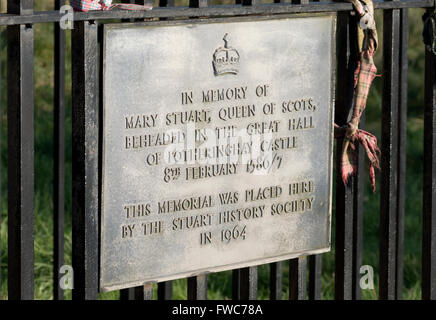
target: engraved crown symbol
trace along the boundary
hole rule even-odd
[[[229,73],[234,74],[238,74],[239,62],[240,56],[237,50],[233,48],[228,45],[229,40],[228,38],[228,34],[226,33],[223,38],[224,43],[224,47],[220,47],[216,49],[213,55],[213,65],[215,76]]]

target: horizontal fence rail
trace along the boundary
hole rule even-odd
[[[336,77],[335,122],[343,126],[349,121],[353,99],[353,79],[358,53],[356,49],[356,17],[349,15],[353,8],[349,2],[341,2],[296,0],[289,3],[278,0],[273,4],[265,4],[255,0],[237,0],[234,5],[210,5],[209,0],[191,0],[188,7],[176,7],[173,0],[160,0],[159,6],[147,11],[112,10],[74,13],[75,28],[72,32],[72,49],[74,53],[72,61],[73,145],[73,261],[75,284],[73,299],[98,299],[100,178],[101,159],[97,151],[101,148],[101,55],[99,37],[99,20],[114,22],[139,21],[146,19],[165,20],[182,18],[201,19],[216,17],[257,16],[299,13],[337,12]],[[65,174],[65,81],[66,34],[59,24],[64,14],[58,11],[66,0],[56,0],[53,11],[33,12],[34,0],[8,0],[8,12],[0,15],[0,26],[7,26],[8,166],[8,299],[33,299],[34,291],[33,223],[34,213],[34,105],[33,101],[34,37],[33,25],[39,23],[53,23],[55,27],[54,83],[53,226],[54,249],[53,270],[53,299],[64,299],[64,291],[59,288],[59,269],[64,264]],[[406,156],[408,8],[435,8],[436,0],[412,0],[378,1],[374,3],[376,9],[383,10],[383,93],[382,104],[381,171],[379,274],[380,280],[379,299],[402,299],[405,185]],[[365,171],[364,150],[360,147],[358,151],[358,173],[347,187],[343,185],[340,175],[336,170],[335,229],[335,299],[345,300],[362,298],[359,284],[363,245],[363,207]],[[436,156],[436,57],[426,51],[423,184],[422,299],[436,299]],[[270,299],[321,300],[322,255],[313,255],[269,264]],[[258,266],[232,270],[232,299],[237,300],[253,300],[258,298]],[[153,298],[153,284],[149,283],[133,288],[120,290],[120,298],[127,300],[173,299],[173,281],[156,284],[157,296]],[[208,275],[201,274],[187,279],[187,297],[191,300],[207,299]],[[123,0],[124,3],[144,4],[143,0]],[[340,165],[340,148],[337,148],[336,167]],[[289,274],[288,283],[284,283],[284,272],[286,267]],[[283,296],[284,286],[290,290],[288,296]],[[363,115],[360,128],[364,128],[366,119]]]
[[[340,2],[312,2],[304,4],[281,3],[269,4],[257,3],[254,5],[224,5],[194,8],[195,7],[156,7],[148,11],[138,11],[116,10],[105,11],[77,12],[74,13],[74,21],[105,20],[131,19],[148,18],[172,18],[195,17],[212,17],[248,15],[270,15],[275,14],[298,13],[332,12],[345,11],[352,11],[353,7],[350,3]],[[47,11],[45,12],[37,12],[25,15],[9,14],[0,14],[0,25],[32,24],[37,23],[59,22],[63,15],[58,11]],[[435,7],[435,0],[403,0],[401,1],[374,1],[375,9],[425,8]]]

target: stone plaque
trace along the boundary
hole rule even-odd
[[[333,119],[333,93],[335,16],[331,14],[268,17],[181,21],[108,25],[104,26],[103,71],[103,135],[100,285],[102,292],[140,285],[148,282],[163,281],[206,273],[262,264],[330,250]]]

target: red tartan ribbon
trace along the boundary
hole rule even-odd
[[[372,82],[376,76],[377,70],[373,62],[372,56],[366,51],[362,52],[355,73],[354,102],[352,119],[347,126],[341,127],[335,124],[335,138],[346,138],[343,140],[341,164],[341,174],[343,182],[346,185],[350,176],[356,174],[357,170],[356,144],[360,143],[364,148],[370,162],[369,172],[371,185],[375,193],[375,168],[380,169],[378,155],[380,151],[378,147],[376,137],[370,133],[363,130],[358,129],[358,124],[363,111],[365,109],[370,87]]]
[[[380,169],[378,155],[380,151],[377,144],[377,140],[375,136],[363,130],[358,129],[361,116],[366,107],[367,99],[372,82],[377,75],[377,69],[374,63],[373,59],[377,46],[378,41],[375,23],[365,25],[358,22],[358,39],[360,55],[354,74],[354,96],[353,113],[350,121],[345,127],[340,127],[335,124],[335,138],[344,138],[342,147],[341,162],[341,176],[344,184],[346,185],[350,176],[356,174],[357,170],[357,161],[356,150],[359,143],[363,146],[370,162],[369,172],[371,185],[375,192],[375,168]],[[354,7],[361,19],[365,19],[369,21],[368,17],[373,17],[374,11],[372,0],[346,0],[353,3]]]
[[[363,51],[360,56],[354,75],[354,87],[355,89],[354,94],[355,104],[353,110],[352,123],[355,118],[359,120],[366,106],[368,94],[372,83],[374,79],[377,75],[377,69],[375,65],[372,61],[372,57],[369,59],[367,51]]]

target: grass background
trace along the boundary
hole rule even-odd
[[[54,53],[53,32],[53,24],[36,24],[35,29],[35,194],[35,265],[35,299],[52,299],[53,225],[52,221],[53,211],[52,187],[53,181],[53,68]],[[405,299],[421,299],[421,228],[422,194],[423,138],[424,78],[424,48],[421,38],[422,24],[421,19],[424,9],[410,9],[409,13],[408,90],[407,157],[405,234],[404,239],[404,282],[403,291]],[[6,54],[6,28],[1,28],[1,153],[1,207],[2,211],[0,244],[1,252],[1,299],[7,299],[7,171]],[[379,206],[380,202],[379,191],[373,194],[366,179],[366,187],[364,199],[364,241],[363,264],[373,266],[375,277],[375,290],[363,290],[362,295],[363,299],[377,299],[378,293]],[[66,186],[66,209],[65,258],[66,264],[71,264],[71,98],[70,33],[67,31],[66,94]],[[381,90],[382,80],[377,77],[370,93],[367,109],[367,129],[375,134],[380,140],[381,128]],[[231,299],[231,271],[210,274],[208,281],[208,299]],[[322,299],[334,299],[334,242],[331,251],[323,256]],[[259,299],[269,299],[269,266],[259,266]],[[376,64],[381,74],[382,70],[382,12],[377,10],[376,17],[381,45],[376,55]],[[185,299],[187,288],[186,279],[174,281],[174,299]],[[54,0],[37,0],[35,4],[35,10],[53,10]],[[283,298],[288,297],[288,263],[284,262],[284,287]],[[118,291],[99,295],[101,299],[119,299]],[[2,8],[6,8],[6,0],[1,0]],[[66,297],[71,299],[71,291],[66,291]],[[333,202],[333,222],[335,209]],[[332,233],[334,241],[334,224]]]

